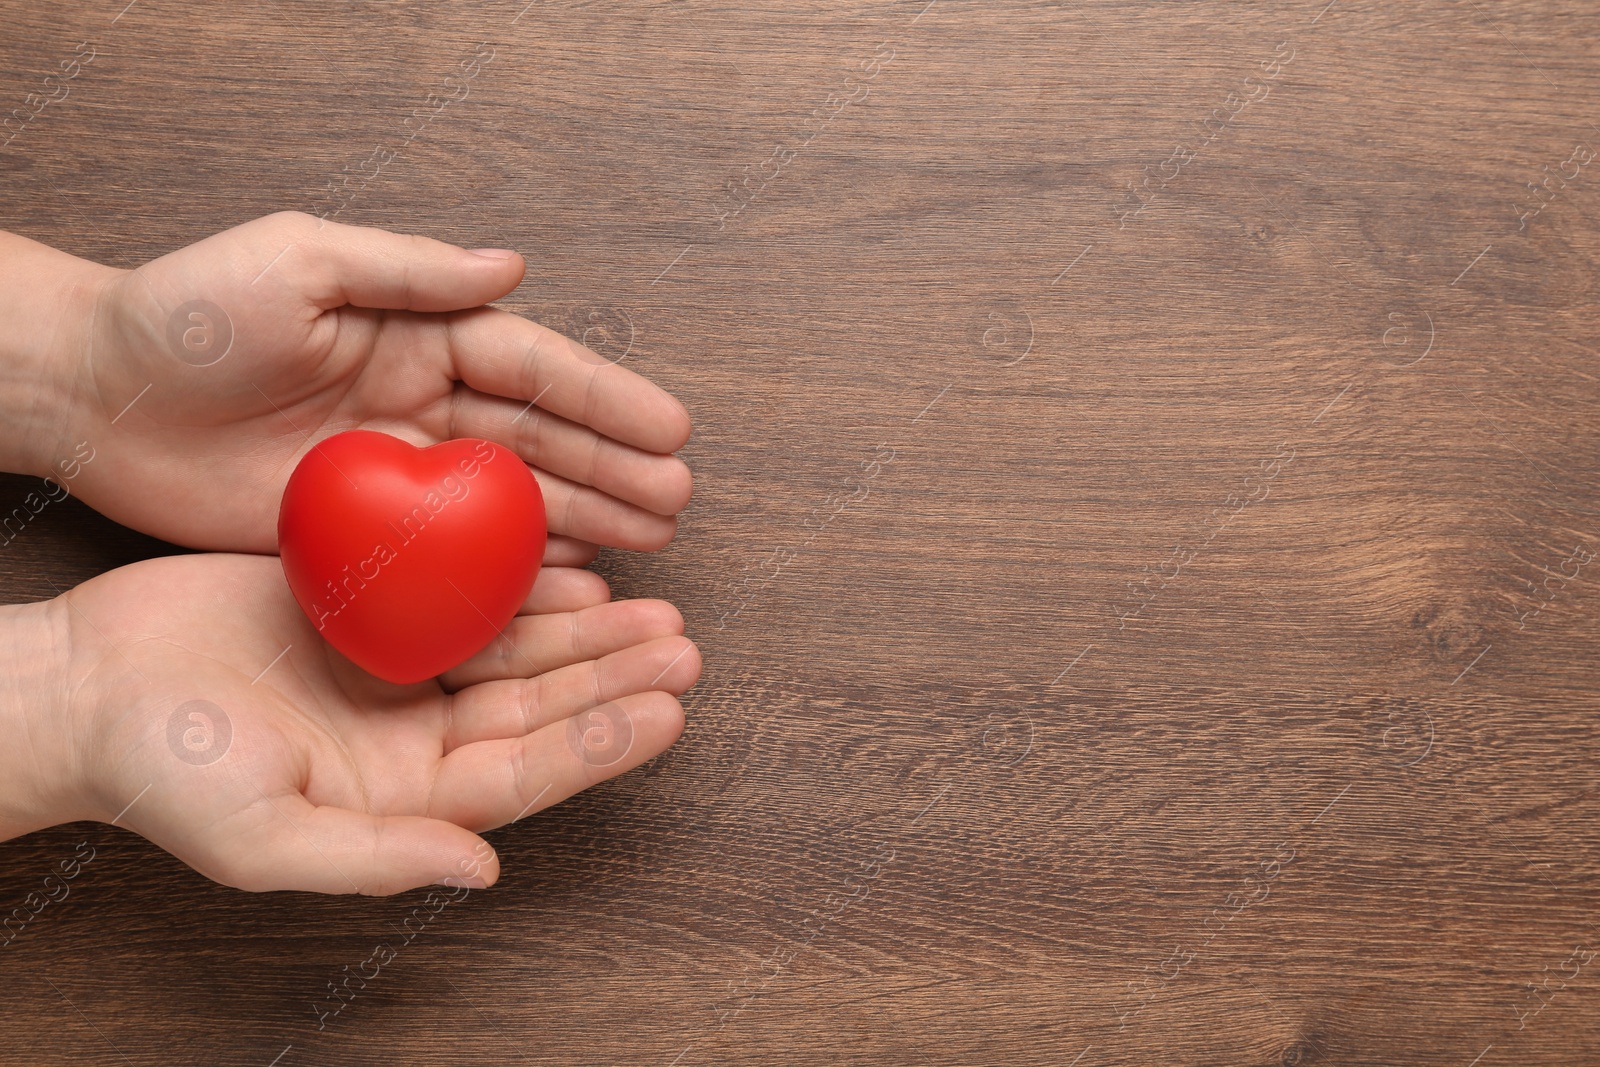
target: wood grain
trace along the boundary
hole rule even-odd
[[[530,278],[504,305],[615,347],[694,411],[697,496],[669,550],[600,560],[618,593],[672,598],[707,655],[684,740],[653,764],[494,835],[505,878],[444,911],[324,1030],[311,1003],[396,932],[422,895],[382,900],[243,895],[214,886],[142,840],[103,825],[67,826],[4,845],[0,908],[86,840],[97,852],[80,880],[1,954],[3,1062],[34,1064],[940,1064],[1573,1064],[1600,1059],[1600,858],[1595,571],[1569,577],[1574,550],[1600,550],[1600,391],[1595,344],[1600,170],[1534,189],[1600,136],[1600,12],[1574,0],[1138,4],[1124,1],[770,2],[203,5],[190,0],[5,4],[0,99],[16,107],[83,41],[95,60],[0,153],[0,226],[104,262],[129,266],[251,217],[289,207],[529,255]],[[0,554],[4,597],[29,600],[165,547],[113,527],[71,502],[53,507]],[[469,92],[412,137],[403,122],[480,45],[493,51]],[[378,149],[399,153],[374,176],[345,184]],[[29,487],[0,480],[0,506]]]

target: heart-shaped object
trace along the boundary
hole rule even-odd
[[[322,440],[302,459],[287,483],[279,513],[279,546],[282,564],[294,597],[323,637],[356,664],[385,681],[407,684],[430,679],[462,663],[484,647],[513,619],[535,581],[545,550],[547,531],[543,496],[529,467],[509,449],[484,440],[460,439],[421,449],[386,434],[356,429]]]

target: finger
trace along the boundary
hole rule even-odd
[[[606,603],[610,598],[609,587],[603,578],[591,571],[581,569],[545,565],[540,571],[529,595],[519,610],[519,614],[551,614],[576,611]]]
[[[463,313],[448,319],[452,376],[482,393],[531,402],[568,420],[645,451],[664,454],[676,451],[688,441],[692,429],[687,412],[677,400],[644,378],[605,359],[563,335],[499,309],[484,308]]]
[[[567,613],[551,615],[527,615],[515,617],[496,639],[469,660],[443,675],[440,680],[447,691],[456,691],[485,681],[528,677],[597,658],[661,637],[682,635],[684,628],[683,617],[672,604],[658,600],[623,600]]]
[[[522,736],[591,708],[638,693],[658,691],[680,696],[696,683],[703,665],[698,648],[685,637],[662,637],[587,662],[579,663],[529,679],[485,682],[462,691],[456,697],[444,747],[446,753],[467,744]]]
[[[417,816],[377,816],[335,807],[314,805],[299,793],[262,799],[273,811],[264,823],[265,839],[240,840],[238,853],[225,862],[217,880],[248,891],[298,890],[334,894],[386,895],[453,880],[452,884],[479,888],[493,884],[500,874],[495,850],[475,834],[447,821]]]
[[[469,250],[429,238],[337,223],[289,211],[260,221],[282,232],[273,234],[286,242],[284,256],[298,256],[296,276],[302,280],[307,298],[323,310],[348,304],[366,308],[440,312],[479,307],[516,289],[526,269],[522,256],[507,250]]]
[[[692,492],[692,477],[686,463],[672,456],[647,452],[608,438],[588,428],[524,402],[483,394],[462,385],[455,392],[451,437],[474,437],[499,442],[516,451],[526,462],[580,484],[586,485],[661,515],[675,515],[687,505]]]
[[[599,553],[599,546],[592,543],[558,535],[550,535],[547,540],[546,550],[542,565],[547,567],[570,568],[583,568],[594,562]]]
[[[654,551],[669,544],[676,530],[676,517],[658,515],[589,487],[577,484],[538,468],[533,468],[544,498],[550,531],[589,542],[636,551]]]
[[[543,727],[524,737],[471,743],[448,753],[440,764],[429,806],[431,816],[483,831],[517,820],[557,803],[586,788],[642,764],[665,750],[682,734],[684,713],[677,699],[662,691],[627,696]]]

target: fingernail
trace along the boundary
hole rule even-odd
[[[505,249],[473,249],[469,250],[473,254],[487,258],[502,260],[511,258],[517,254],[513,250]]]
[[[448,877],[434,884],[451,888],[483,889],[487,887],[487,883],[484,879],[476,877],[469,878],[453,877]]]

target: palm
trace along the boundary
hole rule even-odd
[[[574,542],[650,550],[666,543],[689,492],[688,468],[668,454],[687,438],[687,420],[678,404],[644,379],[533,323],[479,303],[520,276],[520,269],[466,282],[451,274],[350,279],[357,268],[339,259],[379,232],[332,226],[325,234],[302,216],[273,216],[208,239],[119,277],[108,288],[83,383],[103,416],[79,432],[96,450],[75,489],[113,518],[178,543],[225,550],[274,551],[277,502],[293,465],[318,439],[352,428],[380,429],[422,446],[464,435],[505,443],[532,465],[547,499],[553,534]]]
[[[604,583],[588,573],[553,568],[543,571],[525,610],[489,649],[437,681],[402,688],[370,678],[324,644],[293,601],[275,558],[211,555],[152,560],[109,573],[69,593],[76,689],[87,702],[81,725],[93,756],[98,805],[144,835],[215,880],[245,888],[387,893],[462,874],[458,861],[483,847],[473,833],[504,824],[651,758],[675,740],[683,721],[675,699],[698,675],[699,658],[681,634],[681,618],[666,604],[648,601],[605,603]],[[594,748],[584,729],[614,729],[613,748]]]

